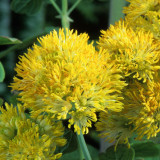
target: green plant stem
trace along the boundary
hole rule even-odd
[[[60,15],[62,14],[61,10],[58,6],[54,0],[50,0],[50,1],[54,7]]]
[[[19,44],[13,46],[8,48],[8,49],[5,50],[0,52],[0,58],[2,58],[12,52],[16,50],[20,50],[25,49],[30,45],[34,43],[32,42],[34,42],[38,39],[36,38],[42,36],[46,34],[46,32],[45,32],[41,34],[40,34],[28,39],[24,40],[23,43]]]
[[[76,8],[81,1],[82,0],[77,0],[68,11],[68,15],[70,15],[72,11]]]
[[[79,142],[78,143],[78,148],[80,159],[80,160],[84,160],[85,158],[82,150]]]
[[[69,27],[69,23],[68,10],[68,0],[62,0],[62,10],[61,19],[62,27],[64,28],[64,32],[67,27],[69,30],[70,25]]]
[[[123,11],[123,8],[126,4],[126,0],[111,0],[110,3],[110,7],[109,20],[109,24],[113,24],[121,18],[124,18],[124,15],[122,11]]]
[[[80,134],[77,133],[77,138],[80,145],[82,151],[85,158],[85,160],[92,160],[89,152],[87,146],[83,135],[81,131],[80,130]]]
[[[50,1],[53,6],[57,11],[59,13],[59,17],[58,15],[57,18],[61,18],[61,22],[63,29],[64,27],[64,31],[66,34],[66,28],[68,28],[69,30],[70,26],[70,22],[72,22],[72,20],[69,16],[71,13],[77,6],[81,1],[82,0],[77,0],[68,11],[68,0],[62,0],[62,8],[61,10],[57,4],[56,4],[55,0],[50,0]]]

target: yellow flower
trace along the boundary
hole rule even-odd
[[[145,136],[148,140],[152,137],[156,137],[157,135],[160,131],[160,80],[152,81],[148,81],[145,83],[141,83],[136,80],[132,80],[134,81],[130,81],[129,86],[125,87],[122,93],[123,97],[122,104],[123,102],[123,107],[124,107],[122,111],[117,113],[115,112],[111,112],[107,114],[105,112],[101,112],[100,114],[100,118],[96,125],[97,130],[101,132],[100,136],[104,137],[111,142],[115,141],[115,149],[118,143],[127,143],[129,146],[129,141],[128,139],[133,137],[134,136],[136,140],[140,140],[144,138]]]
[[[131,28],[128,25],[126,21],[119,21],[115,26],[111,25],[109,29],[105,31],[102,31],[102,34],[99,40],[99,46],[103,48],[107,49],[112,56],[112,59],[116,61],[114,62],[119,65],[120,69],[122,70],[122,74],[126,77],[130,76],[139,80],[143,79],[143,82],[146,82],[147,78],[149,80],[153,80],[153,76],[158,69],[160,69],[160,66],[157,64],[159,60],[159,44],[155,43],[154,40],[153,36],[151,33],[147,33],[141,30],[140,29],[137,33]]]
[[[160,1],[158,0],[127,0],[131,3],[130,4],[128,7],[124,7],[124,13],[126,14],[126,18],[129,22],[130,26],[131,26],[136,29],[143,29],[148,32],[148,31],[152,32],[155,38],[158,39],[160,38]]]
[[[101,132],[100,136],[104,138],[110,142],[110,143],[115,142],[115,150],[118,143],[124,143],[128,144],[129,147],[129,140],[127,140],[133,136],[132,130],[133,128],[133,124],[129,123],[129,120],[124,116],[121,113],[111,112],[107,114],[105,112],[101,112],[100,114],[100,118],[98,122],[96,123],[96,127],[97,131],[101,131]]]
[[[129,119],[130,123],[134,124],[133,132],[134,131],[138,134],[137,139],[141,139],[146,136],[149,140],[151,137],[155,137],[160,130],[159,126],[160,124],[160,111],[159,113],[160,107],[160,81],[156,82],[151,81],[147,81],[146,84],[141,84],[138,82],[133,82],[133,84],[130,84],[124,93],[124,98],[123,102],[124,104],[124,108],[122,112],[122,115]]]
[[[32,159],[30,160],[41,159],[51,159],[53,160],[58,159],[61,157],[62,153],[55,153],[56,146],[64,146],[66,142],[66,140],[62,138],[61,137],[63,133],[63,127],[60,121],[56,123],[50,120],[50,117],[41,116],[36,119],[38,120],[32,120],[27,118],[24,112],[24,108],[22,105],[18,104],[18,110],[11,105],[8,105],[6,102],[5,107],[6,105],[6,110],[2,108],[0,109],[2,113],[0,116],[0,159],[3,160],[16,160],[18,159],[23,160]]]
[[[84,134],[88,132],[88,127],[91,127],[91,121],[96,121],[97,119],[95,112],[106,109],[118,112],[122,109],[122,104],[118,101],[121,99],[118,95],[121,89],[125,86],[124,82],[120,80],[119,70],[116,67],[113,62],[107,64],[107,59],[110,60],[109,54],[104,50],[100,50],[98,54],[92,44],[88,44],[88,35],[84,33],[79,35],[75,32],[67,30],[66,36],[63,30],[59,29],[59,34],[55,31],[39,39],[40,46],[34,44],[32,51],[30,48],[26,54],[20,57],[20,61],[17,65],[16,70],[17,74],[12,85],[12,89],[20,91],[19,95],[22,97],[20,99],[26,107],[31,106],[32,111],[32,116],[36,117],[43,112],[46,112],[52,114],[52,118],[63,119],[69,119],[69,127],[74,124],[75,131],[79,133],[81,128]]]

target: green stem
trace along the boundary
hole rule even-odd
[[[60,15],[62,14],[61,10],[58,6],[54,0],[50,0],[50,1],[54,7]]]
[[[76,8],[81,1],[82,0],[77,0],[68,11],[68,15],[70,15],[72,11]]]
[[[80,160],[84,160],[85,158],[82,150],[79,142],[78,143],[78,149],[80,157]]]
[[[109,20],[109,24],[113,24],[121,18],[124,18],[124,15],[122,11],[123,11],[123,8],[126,4],[126,0],[111,0],[110,3],[110,9]]]
[[[69,30],[70,26],[70,21],[72,21],[69,16],[71,13],[81,1],[82,0],[77,0],[68,11],[68,0],[62,0],[62,8],[61,10],[57,4],[56,4],[55,0],[50,0],[50,2],[51,2],[53,6],[57,11],[60,15],[56,17],[60,18],[59,17],[61,18],[61,22],[63,29],[64,27],[64,31],[66,34],[66,28],[68,28]]]
[[[83,135],[81,131],[79,135],[77,132],[77,138],[81,148],[84,156],[85,158],[85,160],[92,160],[89,152],[87,146]]]
[[[68,10],[68,0],[62,0],[62,10],[61,19],[62,27],[64,28],[64,32],[67,27],[69,30],[69,23]]]
[[[42,36],[46,34],[46,32],[43,33],[28,39],[24,40],[23,43],[15,45],[9,48],[8,49],[1,52],[0,53],[0,58],[1,58],[16,50],[26,49],[26,48],[38,39],[36,38]]]

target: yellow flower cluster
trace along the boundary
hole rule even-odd
[[[160,29],[160,22],[159,18],[160,10],[160,0],[127,0],[131,3],[129,6],[124,8],[124,13],[126,13],[126,17],[124,21],[121,20],[114,25],[111,25],[107,31],[103,31],[98,43],[101,48],[107,49],[111,56],[111,60],[118,64],[118,68],[122,71],[121,74],[124,78],[128,85],[124,88],[121,95],[123,98],[122,102],[123,104],[123,109],[117,113],[112,111],[107,114],[105,112],[101,112],[99,122],[96,123],[97,130],[102,132],[100,135],[104,137],[110,141],[116,141],[116,145],[119,143],[127,143],[129,146],[129,139],[134,135],[139,140],[146,136],[149,139],[156,136],[160,131],[160,86],[160,47],[159,39]]]
[[[126,15],[127,13],[126,18],[129,22],[131,27],[132,26],[135,29],[140,30],[142,29],[146,31],[147,33],[148,31],[152,32],[155,38],[158,39],[160,38],[160,1],[158,0],[126,0],[131,3],[130,4],[129,6],[124,8],[124,12]]]
[[[61,136],[63,132],[63,128],[60,124],[54,123],[54,128],[51,121],[58,120],[68,120],[68,128],[74,127],[74,131],[78,133],[82,132],[84,134],[89,132],[89,127],[92,127],[92,122],[97,122],[97,112],[100,112],[100,117],[96,125],[97,130],[101,132],[101,136],[110,140],[110,142],[116,141],[116,145],[119,143],[127,143],[129,147],[129,139],[135,134],[137,139],[141,139],[146,136],[148,139],[157,135],[160,130],[160,97],[159,93],[160,87],[159,75],[160,63],[160,22],[159,20],[160,0],[128,0],[131,4],[123,9],[127,19],[118,21],[115,25],[111,25],[109,29],[101,32],[98,44],[98,50],[96,50],[92,43],[88,43],[89,36],[85,33],[77,35],[77,31],[67,30],[65,34],[62,28],[58,33],[55,30],[49,34],[39,39],[39,45],[34,44],[32,48],[20,58],[20,60],[15,69],[17,73],[11,85],[12,89],[19,92],[20,100],[25,108],[31,109],[31,117],[36,120],[33,124],[28,118],[24,123],[23,117],[19,123],[15,118],[11,131],[6,130],[12,138],[6,144],[6,138],[4,132],[2,132],[2,145],[1,150],[11,153],[7,155],[15,154],[20,157],[18,153],[23,153],[18,149],[27,144],[30,150],[25,151],[23,155],[29,151],[33,152],[31,155],[37,156],[36,152],[42,157],[54,157],[53,159],[59,158],[61,154],[54,154],[56,145],[65,145],[65,139],[55,139],[53,133],[57,133],[57,137]],[[29,140],[23,137],[29,137],[29,135],[35,135]],[[25,126],[25,130],[21,130],[20,126]],[[16,135],[12,130],[12,128],[16,128]],[[31,147],[32,142],[35,142],[35,147]],[[14,139],[19,132],[19,137]],[[11,151],[9,146],[13,146]],[[56,129],[61,131],[54,132]],[[43,147],[40,146],[44,143]]]
[[[117,112],[121,111],[122,107],[122,103],[119,101],[123,98],[118,95],[126,84],[121,80],[120,71],[113,60],[111,60],[110,54],[104,49],[100,49],[99,52],[95,50],[92,43],[88,45],[88,35],[84,33],[79,35],[75,32],[67,30],[65,35],[64,31],[61,28],[58,33],[54,31],[47,35],[39,39],[40,45],[34,45],[32,50],[28,49],[28,53],[20,57],[20,61],[17,65],[16,70],[17,74],[14,78],[14,83],[12,83],[12,89],[15,90],[20,91],[19,96],[21,96],[20,100],[24,103],[24,106],[32,109],[32,117],[35,118],[42,113],[46,113],[51,114],[53,119],[54,118],[61,120],[67,119],[69,123],[68,127],[74,126],[75,132],[80,133],[80,129],[83,134],[88,132],[88,127],[91,127],[93,122],[97,121],[96,112],[104,110],[108,112],[109,110]]]
[[[55,153],[56,146],[64,146],[66,142],[66,140],[61,137],[63,134],[64,129],[61,123],[61,122],[56,123],[47,116],[40,116],[33,120],[34,119],[28,119],[24,111],[25,111],[24,107],[22,105],[18,104],[17,108],[12,105],[8,105],[7,102],[5,105],[6,109],[0,108],[1,113],[0,118],[0,159],[3,160],[14,160],[21,159],[25,160],[29,159],[33,160],[37,159],[49,159],[53,160],[58,159],[61,157],[62,153]]]
[[[159,52],[156,51],[160,49],[160,45],[154,42],[154,39],[152,33],[146,33],[142,30],[137,32],[132,29],[127,23],[126,21],[119,21],[113,26],[112,24],[110,27],[107,31],[102,31],[102,34],[99,40],[99,46],[104,48],[108,50],[112,56],[112,58],[122,71],[123,76],[127,77],[131,75],[133,78],[137,78],[139,80],[143,80],[145,83],[147,79],[152,81],[154,73],[160,68],[158,64],[160,56],[159,57]]]
[[[147,83],[143,84],[136,80],[132,81],[134,82],[130,82],[123,92],[123,104],[123,109],[120,113],[110,112],[112,113],[106,115],[104,111],[100,114],[100,118],[99,122],[97,122],[96,126],[98,131],[102,131],[101,135],[99,136],[105,137],[111,142],[116,141],[116,145],[119,143],[127,143],[129,146],[129,138],[136,135],[136,139],[140,141],[143,137],[147,137],[148,140],[152,137],[156,137],[160,130],[160,91],[159,93],[160,87],[160,82],[154,82],[148,81]]]
[[[124,110],[121,112],[129,119],[129,123],[134,125],[133,131],[136,131],[137,135],[137,139],[142,139],[145,135],[149,140],[151,137],[155,137],[160,130],[159,126],[160,124],[160,110],[159,112],[160,106],[160,91],[159,93],[160,87],[160,82],[149,81],[145,84],[141,84],[140,82],[135,82],[128,87],[124,93],[124,99],[125,97],[124,104]]]

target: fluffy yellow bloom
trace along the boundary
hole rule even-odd
[[[133,124],[128,122],[130,121],[124,116],[120,113],[110,112],[112,113],[106,114],[105,112],[101,112],[100,114],[100,118],[98,122],[96,123],[96,127],[97,131],[101,131],[101,132],[100,136],[104,138],[105,138],[111,143],[115,141],[115,149],[118,143],[124,143],[128,144],[129,147],[129,140],[127,140],[133,136],[132,130],[133,128]]]
[[[60,137],[64,134],[63,133],[64,129],[60,121],[56,123],[50,120],[50,117],[41,116],[36,119],[36,120],[27,119],[27,118],[24,112],[24,108],[22,105],[18,104],[18,110],[11,105],[8,105],[6,102],[5,108],[6,106],[6,110],[2,108],[0,109],[2,113],[0,116],[0,159],[3,160],[18,160],[16,159],[25,160],[29,159],[33,160],[46,159],[51,159],[53,160],[58,159],[61,157],[62,153],[55,153],[56,146],[64,146],[66,142],[66,140]]]
[[[118,112],[122,109],[122,104],[118,101],[121,99],[118,95],[121,89],[125,86],[124,82],[120,80],[119,70],[116,67],[113,62],[107,64],[107,59],[110,60],[109,54],[104,50],[100,50],[99,55],[92,44],[88,44],[88,35],[84,33],[79,35],[75,32],[67,30],[66,36],[63,30],[59,29],[59,34],[55,31],[39,39],[40,46],[38,45],[34,45],[32,51],[30,48],[26,54],[20,57],[20,61],[17,65],[16,70],[17,74],[12,85],[12,89],[20,91],[21,100],[26,107],[31,106],[32,111],[32,116],[36,118],[40,113],[45,112],[52,114],[52,118],[63,119],[69,119],[69,128],[73,124],[76,132],[80,134],[80,127],[84,133],[87,133],[92,121],[96,121],[97,119],[95,112],[106,109]]]
[[[147,83],[145,84],[141,84],[138,82],[133,82],[135,83],[129,85],[127,90],[124,93],[124,99],[123,101],[124,105],[124,109],[122,113],[125,117],[129,119],[130,123],[134,124],[133,132],[134,130],[138,135],[137,139],[142,139],[145,135],[148,139],[151,137],[155,137],[160,130],[159,126],[160,124],[160,111],[159,113],[160,107],[160,82],[147,81]]]
[[[136,134],[135,125],[135,119],[138,118],[140,112],[143,107],[143,105],[140,105],[139,94],[138,95],[141,86],[140,83],[131,77],[130,78],[129,80],[126,80],[130,83],[124,88],[122,92],[123,98],[122,102],[124,107],[122,111],[117,113],[115,112],[111,112],[107,114],[105,112],[101,112],[99,121],[96,123],[96,127],[97,131],[101,131],[100,136],[105,138],[110,142],[115,142],[115,150],[118,143],[125,143],[129,145],[127,146],[130,146],[129,142],[129,138],[130,138],[134,135],[134,131]]]
[[[111,112],[107,114],[105,112],[101,112],[99,121],[96,123],[96,127],[98,131],[102,131],[101,132],[100,136],[104,137],[111,142],[115,141],[115,147],[116,147],[118,143],[127,143],[129,146],[129,141],[128,139],[132,137],[134,134],[134,137],[138,140],[140,140],[146,137],[149,139],[152,137],[156,137],[157,135],[160,131],[160,80],[152,81],[148,81],[145,83],[141,83],[136,80],[132,80],[129,84],[122,92],[123,98],[122,103],[123,101],[124,107],[122,111],[118,113],[112,112]]]
[[[160,38],[160,1],[158,0],[127,0],[131,3],[130,4],[128,7],[124,7],[124,13],[126,14],[126,18],[129,22],[132,27],[139,30],[139,29],[143,29],[148,32],[148,31],[152,32],[155,38],[158,39]]]
[[[153,34],[151,33],[147,33],[141,30],[137,32],[136,32],[126,24],[128,23],[120,20],[115,26],[111,25],[109,29],[105,31],[102,31],[102,34],[99,40],[99,46],[108,50],[112,56],[112,59],[115,60],[115,63],[118,64],[124,76],[126,77],[130,76],[139,80],[143,80],[145,83],[147,79],[152,80],[155,73],[160,67],[158,64],[159,58],[159,44],[155,43],[154,41]]]

